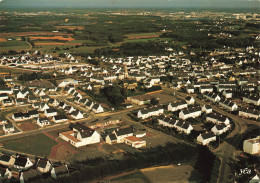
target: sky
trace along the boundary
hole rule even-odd
[[[260,0],[0,0],[0,7],[58,7],[82,7],[91,8],[95,7],[122,8],[160,8],[164,7],[175,8],[173,7],[180,8],[188,8],[192,7],[199,8],[255,8],[260,7]]]

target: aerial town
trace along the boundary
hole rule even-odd
[[[220,13],[207,11],[189,12],[159,12],[130,10],[122,11],[92,12],[85,14],[76,11],[70,18],[64,20],[65,12],[15,12],[1,10],[0,23],[3,25],[4,20],[15,21],[16,17],[22,17],[26,24],[25,31],[10,32],[12,26],[0,26],[0,45],[0,180],[8,182],[107,182],[165,182],[169,180],[173,182],[259,182],[260,178],[259,156],[260,152],[260,135],[259,131],[260,115],[260,48],[259,13]],[[208,40],[215,40],[214,44],[200,43],[199,38],[189,42],[184,35],[175,35],[170,26],[165,26],[159,30],[146,33],[128,33],[121,39],[112,34],[108,35],[108,42],[99,39],[89,32],[88,40],[79,41],[88,25],[97,26],[92,22],[102,18],[101,24],[111,24],[115,21],[123,21],[129,16],[140,17],[140,22],[148,18],[155,21],[177,21],[174,30],[196,31],[195,35],[199,37],[203,34]],[[33,23],[28,23],[26,18],[34,17],[43,19],[54,16],[49,24],[55,29],[26,32],[31,26],[38,30]],[[78,17],[87,19],[91,22],[81,27],[69,22]],[[119,176],[109,177],[126,172],[129,177]],[[192,25],[199,26],[192,29]],[[105,18],[108,14],[111,18]]]

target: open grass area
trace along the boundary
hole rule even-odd
[[[110,180],[110,182],[115,183],[149,183],[143,173],[139,172],[137,172],[130,174],[126,175]]]
[[[12,41],[0,42],[0,51],[16,50],[28,49],[31,47],[24,41],[20,41],[14,40]]]
[[[45,135],[41,133],[41,134],[34,135],[21,138],[7,142],[4,144],[4,148],[8,149],[25,153],[32,154],[40,156],[48,156],[50,153],[53,146],[57,145],[57,143],[53,140]]]

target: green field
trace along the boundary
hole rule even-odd
[[[149,183],[143,173],[139,172],[135,172],[135,173],[130,174],[120,177],[110,180],[110,182],[115,183]]]
[[[4,51],[8,50],[6,51],[11,50],[16,50],[29,49],[30,47],[25,41],[21,41],[13,40],[14,41],[0,42],[0,51],[4,50]]]
[[[21,138],[8,142],[4,144],[4,148],[9,149],[15,151],[31,154],[41,156],[49,156],[50,153],[53,146],[57,145],[57,143],[53,140],[45,135],[41,133],[41,134],[34,135]]]

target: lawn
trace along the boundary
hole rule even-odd
[[[0,42],[0,50],[15,50],[28,49],[30,48],[28,44],[24,41],[20,41],[12,40],[14,41]]]
[[[20,152],[36,155],[41,156],[49,156],[50,153],[53,146],[57,145],[57,143],[53,140],[45,135],[41,133],[40,134],[24,137],[17,140],[10,141],[4,144],[4,148]]]
[[[148,183],[147,179],[146,178],[143,173],[139,172],[134,172],[136,173],[133,173],[123,176],[110,180],[111,183]]]

